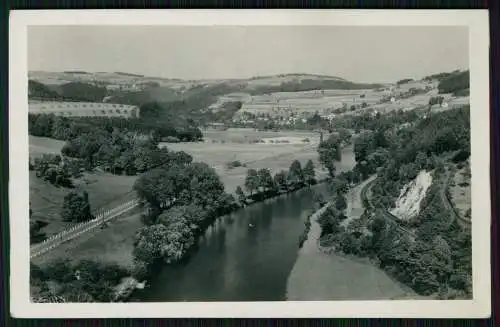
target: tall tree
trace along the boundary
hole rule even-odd
[[[289,169],[288,176],[288,180],[291,184],[295,186],[304,182],[304,176],[302,168],[300,161],[296,160],[294,161],[293,161]]]
[[[258,172],[254,169],[250,169],[247,171],[247,175],[245,181],[245,187],[250,193],[251,196],[255,190],[258,190],[259,184],[259,177]]]
[[[303,173],[305,181],[309,186],[315,182],[315,171],[314,162],[313,164],[312,160],[308,160],[303,170]]]
[[[278,188],[282,189],[286,189],[287,177],[287,173],[285,170],[281,170],[281,171],[276,173],[273,178],[274,182],[274,183]]]
[[[67,194],[64,198],[62,207],[61,212],[61,216],[64,221],[83,221],[92,219],[90,204],[88,198],[88,193],[84,190],[73,190]]]
[[[327,169],[331,178],[335,177],[335,162],[339,162],[341,159],[341,148],[339,139],[338,139],[332,135],[326,140],[320,143],[318,148],[319,158],[320,163]]]
[[[274,184],[273,179],[271,175],[270,170],[266,168],[263,168],[258,171],[259,182],[259,186],[262,187],[263,191],[265,191],[274,188]]]
[[[238,198],[238,201],[242,204],[246,204],[246,196],[241,186],[238,186],[235,191],[236,194]]]

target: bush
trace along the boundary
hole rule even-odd
[[[172,136],[168,136],[163,138],[162,137],[162,141],[168,143],[179,143],[180,141],[180,139],[176,137]]]
[[[61,211],[61,216],[64,221],[76,221],[78,222],[83,221],[90,220],[92,217],[89,200],[88,199],[88,193],[84,190],[76,190],[70,192],[64,197],[63,204]]]
[[[233,161],[227,163],[227,168],[230,169],[238,167],[242,167],[243,166],[241,162],[237,160]]]

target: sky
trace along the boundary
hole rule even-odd
[[[412,27],[390,26],[386,27],[336,26],[116,26],[76,26],[32,26],[28,28],[28,70],[50,71],[81,70],[91,72],[125,72],[157,77],[191,79],[243,78],[257,76],[292,73],[305,73],[331,75],[357,82],[392,82],[405,78],[420,78],[430,74],[458,69],[469,69],[468,27]]]

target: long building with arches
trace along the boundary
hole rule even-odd
[[[139,117],[140,110],[138,106],[120,104],[106,103],[78,102],[49,102],[42,101],[38,102],[29,102],[29,113],[48,114],[52,114],[60,116],[73,117],[89,117],[96,116],[117,117],[132,118]]]

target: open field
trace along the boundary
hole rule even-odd
[[[310,158],[315,163],[317,178],[325,177],[327,173],[318,162],[317,146],[319,139],[318,134],[303,132],[260,132],[249,129],[239,129],[235,130],[206,132],[206,143],[187,143],[167,144],[168,148],[177,151],[184,151],[192,155],[195,161],[202,161],[216,169],[226,187],[226,191],[233,192],[237,186],[243,186],[248,169],[254,169],[269,168],[273,174],[281,170],[288,170],[293,160],[299,160],[303,166]],[[302,144],[272,143],[249,143],[253,140],[271,137],[278,137],[282,140],[288,138],[295,140],[299,138],[310,138],[311,142]],[[337,168],[339,172],[352,168],[353,164],[352,146],[343,150],[343,156],[344,160]],[[247,167],[227,168],[227,163],[238,160]],[[210,142],[215,139],[217,143]]]
[[[136,177],[132,176],[116,176],[109,174],[86,174],[75,182],[75,185],[80,186],[88,192],[90,205],[93,211],[103,209],[112,208],[134,198],[135,194],[131,190]],[[34,172],[30,172],[30,200],[33,213],[32,219],[39,220],[50,223],[41,230],[49,236],[58,232],[75,224],[72,222],[63,222],[60,217],[60,212],[64,197],[70,190],[65,188],[57,187],[41,179],[36,177]]]
[[[29,156],[34,157],[39,156],[45,153],[50,153],[59,154],[66,141],[62,141],[44,137],[40,137],[29,135]]]
[[[372,90],[323,90],[321,91],[285,92],[278,92],[264,95],[248,96],[244,99],[242,109],[238,112],[247,112],[255,114],[262,113],[267,113],[279,115],[281,111],[291,110],[293,112],[306,112],[313,113],[317,111],[322,112],[329,110],[341,108],[344,104],[349,107],[352,105],[360,105],[364,102],[369,106],[378,103],[385,93]],[[361,98],[362,94],[365,97]]]
[[[393,280],[380,269],[367,262],[356,261],[334,254],[325,254],[318,249],[317,241],[321,233],[321,228],[315,219],[319,216],[318,212],[311,217],[311,228],[308,234],[308,238],[299,251],[297,259],[288,279],[287,290],[287,301],[315,301],[338,300],[367,300],[417,298],[414,293],[399,283]]]

